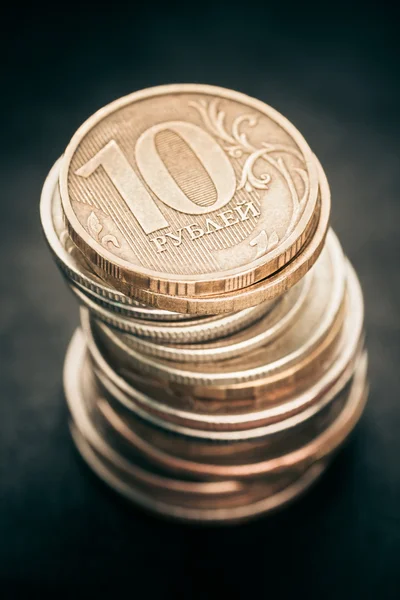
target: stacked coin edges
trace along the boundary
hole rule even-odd
[[[188,298],[173,298],[146,290],[136,290],[134,299],[101,280],[69,237],[58,191],[59,160],[47,178],[41,198],[41,216],[45,235],[58,266],[81,305],[81,328],[76,332],[66,355],[64,385],[71,416],[71,431],[79,451],[94,471],[119,493],[146,508],[182,520],[212,522],[233,522],[245,520],[280,507],[298,496],[319,477],[360,418],[367,397],[366,354],[364,348],[362,295],[355,273],[343,255],[338,240],[330,230],[325,244],[329,215],[329,192],[323,170],[319,168],[321,193],[312,231],[296,256],[279,271],[243,290],[211,297],[191,298],[188,313]]]

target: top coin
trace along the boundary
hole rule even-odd
[[[74,135],[63,158],[59,180],[62,202],[71,237],[91,263],[95,271],[116,288],[133,297],[137,288],[164,294],[194,297],[213,295],[242,289],[268,276],[284,266],[302,249],[315,225],[318,183],[316,166],[310,149],[300,133],[280,114],[262,102],[237,92],[205,85],[184,84],[155,87],[131,94],[110,104],[93,115]]]

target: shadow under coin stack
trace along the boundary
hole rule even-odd
[[[330,194],[325,174],[300,133],[283,117],[264,103],[232,91],[204,85],[172,85],[136,92],[101,109],[79,129],[46,180],[41,199],[41,221],[54,258],[81,305],[81,325],[74,335],[65,360],[64,383],[74,441],[85,461],[108,484],[128,499],[159,513],[184,520],[206,522],[232,522],[245,520],[278,508],[300,495],[320,476],[360,418],[367,397],[366,360],[363,332],[363,300],[358,280],[329,224]]]

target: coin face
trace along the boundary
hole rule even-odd
[[[300,134],[285,118],[265,104],[242,94],[220,88],[202,85],[173,85],[148,89],[120,99],[96,113],[75,134],[63,158],[60,176],[61,197],[71,236],[97,271],[117,288],[126,291],[126,285],[173,295],[201,296],[241,289],[266,277],[289,262],[305,244],[314,225],[318,186],[316,166],[310,149]]]

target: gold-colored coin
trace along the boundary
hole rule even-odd
[[[298,495],[320,475],[337,449],[347,437],[357,422],[364,408],[367,391],[365,380],[365,360],[361,361],[346,404],[335,419],[323,432],[298,449],[278,457],[254,463],[218,465],[211,462],[203,463],[188,462],[193,469],[190,480],[186,480],[184,474],[172,475],[179,470],[171,465],[165,465],[160,474],[155,462],[150,461],[147,469],[143,469],[142,455],[135,453],[121,454],[119,446],[113,447],[108,439],[104,439],[93,425],[93,408],[96,404],[96,393],[81,384],[88,381],[83,371],[85,350],[82,334],[78,332],[73,339],[67,355],[64,376],[65,389],[73,420],[71,428],[76,445],[82,456],[96,473],[110,486],[129,499],[151,510],[180,519],[195,521],[225,522],[242,521],[281,506]]]
[[[310,235],[309,240],[299,253],[285,266],[277,272],[243,289],[209,296],[193,297],[166,294],[138,288],[133,292],[138,300],[154,308],[200,315],[216,314],[226,312],[235,312],[260,303],[264,301],[273,299],[283,294],[300,280],[314,264],[323,248],[329,224],[330,208],[330,191],[326,176],[320,164],[316,161],[319,174],[319,201],[314,215],[315,225]]]
[[[132,348],[123,337],[101,322],[94,322],[100,340],[109,350],[109,355],[113,357],[113,364],[123,365],[128,369],[130,365],[139,372],[187,386],[208,386],[220,385],[227,386],[237,383],[254,381],[295,364],[299,364],[302,358],[321,346],[323,340],[329,333],[343,304],[345,284],[345,264],[341,247],[335,235],[331,232],[324,250],[315,266],[315,270],[307,300],[299,312],[296,322],[286,329],[274,344],[268,344],[268,337],[260,347],[252,347],[252,338],[247,339],[248,351],[245,347],[241,356],[218,361],[218,352],[207,362],[181,362],[152,357]],[[221,344],[230,346],[231,342],[230,338],[226,338]]]
[[[82,305],[87,307],[91,313],[99,320],[109,325],[114,329],[123,332],[127,332],[141,338],[150,339],[157,343],[157,348],[162,343],[170,344],[177,343],[203,342],[236,332],[251,324],[270,312],[279,301],[266,301],[258,305],[233,313],[199,317],[171,323],[164,320],[154,321],[156,320],[137,319],[114,314],[104,307],[99,305],[72,284],[72,290]]]
[[[161,310],[152,308],[124,295],[108,285],[94,273],[83,255],[73,243],[66,228],[58,186],[58,178],[60,167],[60,158],[50,170],[43,187],[40,204],[40,211],[41,221],[47,242],[58,266],[69,283],[76,286],[90,298],[92,302],[104,306],[118,314],[134,318],[161,321],[169,321],[186,320],[190,315]]]
[[[245,323],[243,312],[254,311],[255,307],[235,313],[240,320],[234,329],[225,326],[220,328],[212,337],[205,327],[210,324],[200,322],[192,327],[187,325],[173,328],[179,332],[186,331],[186,337],[182,336],[169,339],[169,344],[159,344],[160,340],[150,340],[127,333],[113,333],[120,336],[122,343],[141,353],[158,358],[182,362],[206,362],[223,360],[234,357],[271,342],[293,323],[306,299],[311,284],[312,272],[299,282],[273,307],[268,310],[260,311],[256,317],[250,313]],[[192,333],[193,329],[198,332],[198,340]],[[163,327],[158,328],[163,331]]]
[[[98,477],[123,497],[145,509],[175,520],[204,523],[218,523],[230,524],[248,521],[266,513],[269,513],[290,503],[301,495],[319,478],[326,468],[328,461],[321,461],[312,465],[309,469],[295,477],[286,487],[270,496],[260,498],[248,493],[240,506],[226,507],[219,497],[213,497],[212,508],[174,504],[168,502],[163,495],[157,495],[137,485],[137,481],[133,478],[127,478],[125,473],[114,466],[92,447],[73,425],[71,431],[75,444],[83,459]]]
[[[189,428],[198,432],[203,431],[198,437],[215,440],[251,439],[261,435],[262,428],[265,435],[285,430],[286,428],[313,416],[320,406],[328,402],[347,385],[353,375],[363,346],[356,340],[350,340],[346,337],[331,365],[323,371],[317,381],[310,381],[310,385],[304,390],[286,389],[286,396],[282,395],[279,402],[272,405],[262,397],[244,402],[211,400],[202,401],[195,398],[174,396],[164,388],[156,388],[147,393],[132,387],[107,367],[103,371],[95,364],[91,364],[104,397],[114,406],[116,402],[123,411],[137,415],[143,420],[148,420],[157,426],[174,431],[180,431],[179,427]],[[91,357],[94,362],[97,357]]]
[[[80,128],[71,141],[62,160],[60,179],[61,199],[72,239],[101,276],[129,296],[136,297],[139,289],[161,294],[195,297],[226,293],[245,288],[265,278],[283,267],[299,253],[315,227],[318,187],[318,176],[314,157],[302,136],[285,118],[264,103],[239,93],[211,86],[183,84],[157,87],[132,94],[101,109]]]

